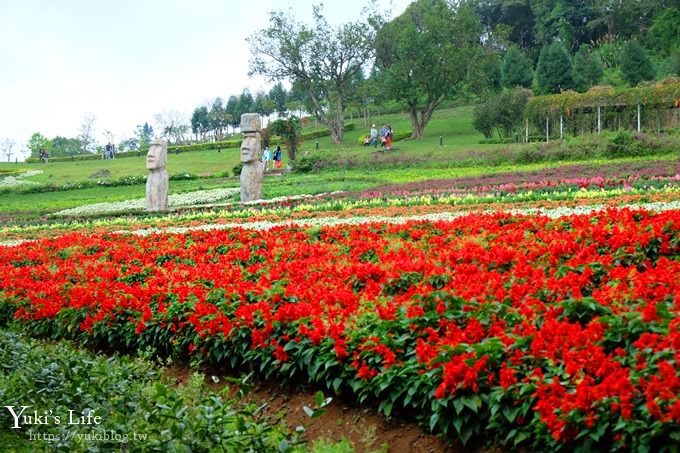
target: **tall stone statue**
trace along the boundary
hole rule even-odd
[[[263,195],[263,168],[260,161],[261,141],[260,128],[261,130],[260,116],[256,113],[246,113],[241,116],[241,130],[244,135],[240,150],[241,162],[244,162],[240,177],[240,185],[241,201],[244,202],[262,199]]]
[[[146,189],[146,206],[148,211],[163,211],[168,209],[168,198],[169,176],[166,168],[168,143],[164,140],[152,140],[150,146],[147,156],[146,163],[146,167],[149,171],[147,178]]]

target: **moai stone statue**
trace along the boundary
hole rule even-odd
[[[168,199],[169,177],[166,167],[168,146],[166,140],[152,140],[150,146],[147,156],[146,163],[146,167],[149,171],[147,178],[146,189],[146,206],[148,211],[163,211],[168,209]]]
[[[259,113],[246,113],[241,116],[241,130],[244,135],[240,150],[241,162],[244,162],[240,177],[240,184],[241,202],[247,202],[262,199],[263,195],[263,168],[260,161],[261,143],[261,137],[260,132],[261,126]]]

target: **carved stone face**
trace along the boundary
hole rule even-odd
[[[240,151],[241,161],[245,163],[257,161],[259,159],[260,149],[260,142],[254,134],[247,134],[244,138],[241,145]]]
[[[167,142],[160,140],[152,140],[147,156],[146,163],[146,168],[151,171],[160,170],[166,167],[167,157]]]

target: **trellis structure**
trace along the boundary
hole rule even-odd
[[[639,134],[643,129],[659,132],[666,128],[674,128],[680,126],[680,78],[673,77],[661,82],[650,83],[630,89],[617,89],[606,86],[598,86],[585,93],[569,91],[554,95],[538,96],[530,98],[524,111],[524,140],[529,141],[531,127],[539,131],[548,141],[552,138],[563,138],[566,133],[570,132],[574,135],[590,132],[600,132],[605,129],[616,130],[622,128],[636,130]]]

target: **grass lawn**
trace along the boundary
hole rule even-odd
[[[45,164],[1,164],[0,169],[9,169],[20,168],[26,170],[43,170],[42,174],[32,177],[31,181],[42,183],[48,183],[63,184],[86,180],[102,170],[107,170],[113,179],[129,176],[142,176],[147,174],[145,163],[145,154],[141,153],[141,157],[122,158],[110,160],[95,160],[56,162]],[[227,171],[232,175],[232,169],[239,161],[239,149],[228,149],[221,152],[213,151],[202,151],[182,153],[176,155],[169,152],[167,168],[170,174],[186,173],[203,174],[211,173],[218,174]]]
[[[369,132],[362,118],[354,119],[355,129],[346,133],[344,144],[334,146],[328,136],[318,139],[320,149],[316,150],[316,140],[305,141],[298,154],[298,158],[314,157],[323,160],[319,173],[270,175],[265,178],[264,193],[266,198],[288,195],[309,194],[336,191],[358,191],[385,184],[480,175],[520,170],[532,170],[563,165],[559,162],[520,165],[502,164],[504,151],[509,145],[482,145],[477,142],[484,137],[472,128],[472,107],[462,107],[437,111],[428,126],[423,140],[405,140],[394,143],[396,149],[388,152],[361,146],[357,138]],[[139,184],[134,186],[97,187],[30,194],[12,192],[0,194],[0,212],[16,220],[26,219],[69,208],[101,202],[120,201],[145,197],[145,185]],[[226,149],[221,151],[202,151],[168,155],[169,174],[190,173],[206,176],[199,179],[170,182],[171,194],[223,187],[239,187],[238,177],[224,177],[224,172],[233,173],[233,168],[239,161],[239,149]],[[19,169],[45,171],[30,179],[40,183],[64,184],[87,180],[94,174],[108,169],[111,178],[146,175],[144,155],[137,157],[108,160],[57,162],[46,164],[0,164],[0,175]],[[384,123],[390,124],[396,132],[410,130],[410,120],[404,113],[371,118],[371,122],[379,126]],[[671,159],[675,156],[653,156],[648,159]],[[589,160],[592,165],[612,161]],[[445,145],[438,145],[441,135]]]
[[[471,107],[437,111],[427,128],[425,139],[418,141],[402,141],[395,144],[402,153],[406,153],[410,156],[433,158],[435,162],[472,149],[490,149],[495,145],[480,145],[476,143],[484,137],[473,129]],[[101,160],[54,162],[47,164],[0,163],[0,175],[7,171],[28,170],[43,170],[42,174],[32,177],[34,182],[62,184],[86,180],[103,170],[107,170],[112,178],[146,174],[144,154],[139,157],[122,158],[111,160]],[[201,174],[220,174],[226,171],[233,175],[232,169],[239,161],[239,149],[224,149],[219,154],[216,150],[180,153],[175,155],[170,148],[167,167],[170,174],[186,173]],[[315,150],[317,140],[310,140],[302,144],[300,155],[311,154],[336,158],[352,158],[371,161],[371,150],[359,145],[357,141],[360,136],[369,132],[370,127],[363,128],[363,119],[355,118],[356,129],[345,134],[344,144],[334,145],[329,137],[319,138],[319,151]],[[410,122],[407,116],[402,114],[380,116],[372,119],[378,126],[384,122],[390,124],[397,131],[410,130]],[[439,135],[445,136],[445,147],[439,147]],[[284,164],[287,155],[284,151]]]

